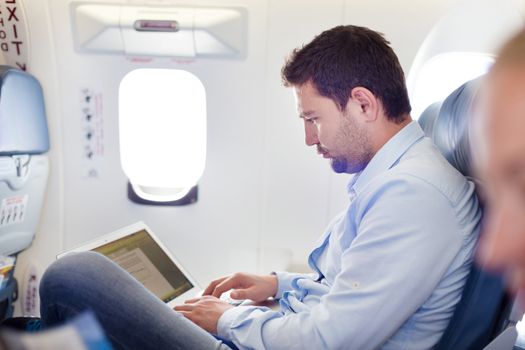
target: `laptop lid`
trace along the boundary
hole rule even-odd
[[[148,289],[171,307],[182,303],[186,300],[195,296],[199,293],[200,289],[194,280],[155,235],[145,223],[139,222],[127,226],[57,255],[57,259],[72,253],[86,251],[96,251],[108,257],[127,271]]]

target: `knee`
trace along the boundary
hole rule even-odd
[[[107,264],[108,259],[100,254],[93,252],[81,252],[68,255],[56,261],[50,265],[42,277],[39,289],[40,296],[43,300],[50,295],[62,294],[71,292],[71,290],[78,288],[82,285],[82,282],[86,277],[97,273],[100,269],[101,264]]]

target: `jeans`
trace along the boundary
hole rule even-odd
[[[83,252],[66,256],[53,263],[47,270],[41,280],[40,288],[42,324],[46,327],[63,322],[86,310],[93,311],[115,349],[150,349],[154,350],[175,349],[210,349],[231,350],[231,348],[169,307],[124,270],[103,255],[93,252]]]

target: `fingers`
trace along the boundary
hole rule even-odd
[[[191,311],[181,310],[174,310],[176,311],[180,313],[180,314],[194,323],[196,323],[197,320],[195,316]]]
[[[210,295],[219,298],[223,293],[233,289],[237,290],[232,292],[231,297],[235,299],[245,299],[251,297],[248,295],[254,291],[250,290],[254,288],[254,281],[251,275],[243,273],[236,273],[232,275],[227,277],[223,277],[215,280],[210,283],[203,293],[203,296]]]
[[[182,304],[174,307],[174,310],[182,313],[192,311],[195,307],[195,305],[191,304]]]
[[[246,287],[250,283],[246,280],[247,278],[246,274],[240,273],[236,273],[231,276],[225,279],[216,286],[212,293],[212,295],[218,298],[225,292],[234,289],[238,289]]]
[[[194,304],[200,301],[205,302],[211,300],[216,299],[215,297],[211,296],[198,296],[200,297],[195,297],[184,301],[185,304]]]
[[[244,299],[248,299],[248,291],[244,289],[235,289],[237,290],[233,290],[230,294],[230,298],[240,300]]]
[[[197,318],[190,312],[182,312],[181,314],[186,318],[193,322],[193,323],[197,324]]]
[[[233,288],[236,283],[232,279],[231,277],[226,279],[217,285],[214,290],[213,290],[211,295],[218,298],[225,292]]]
[[[212,281],[206,288],[203,293],[203,295],[211,295],[214,290],[218,284],[219,284],[229,277],[227,276],[228,277],[223,277]]]
[[[180,305],[174,307],[174,310],[200,327],[211,333],[216,334],[217,330],[217,324],[219,319],[226,310],[233,307],[227,303],[211,296],[205,296],[192,303],[187,303]]]
[[[202,298],[200,297],[194,297],[196,298],[192,298],[184,301],[185,305],[186,304],[194,303],[200,300]]]

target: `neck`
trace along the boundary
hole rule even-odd
[[[375,141],[373,145],[373,154],[377,153],[384,145],[386,143],[402,129],[412,121],[411,115],[406,114],[403,119],[399,122],[395,122],[391,121],[385,117],[382,120],[382,124],[380,128],[376,128],[376,134],[374,138]]]

